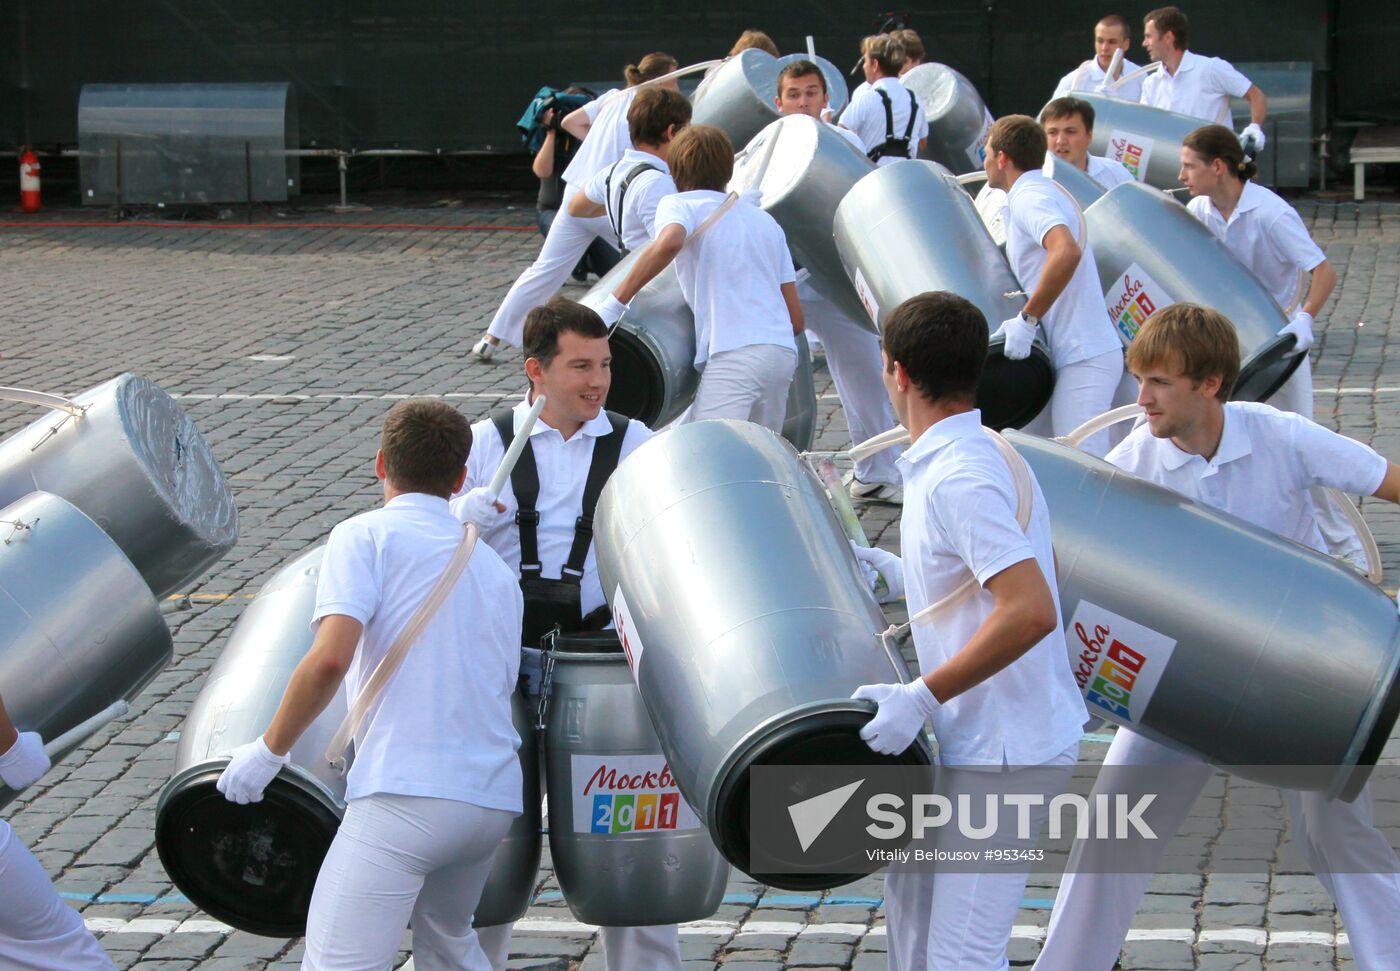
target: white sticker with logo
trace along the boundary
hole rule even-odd
[[[994,121],[989,111],[984,111],[984,122],[977,138],[966,150],[972,164],[979,170],[983,168],[986,150],[987,139]]]
[[[1153,312],[1175,302],[1167,291],[1137,264],[1133,263],[1118,277],[1106,291],[1104,297],[1109,314],[1124,344],[1130,344],[1137,335],[1142,325]]]
[[[627,834],[640,832],[693,830],[701,827],[698,818],[680,794],[664,757],[660,755],[635,755],[607,756],[575,754],[571,758],[574,831],[578,833]]]
[[[625,597],[619,584],[615,591],[612,607],[614,624],[634,679],[638,677],[638,666],[644,651],[644,646],[638,634]]]
[[[1171,638],[1083,599],[1078,605],[1066,631],[1072,670],[1091,713],[1103,714],[1120,725],[1139,725],[1177,643]]]
[[[872,322],[878,326],[879,322],[880,307],[859,267],[855,269],[854,284],[857,294]]]
[[[1122,163],[1138,181],[1145,181],[1152,150],[1152,142],[1150,138],[1130,131],[1115,129],[1111,132],[1105,155],[1108,159]]]

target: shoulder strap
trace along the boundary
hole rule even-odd
[[[910,105],[908,123],[903,137],[906,144],[910,144],[916,121],[919,108],[919,103],[917,98],[913,92],[909,90]],[[912,145],[909,153],[909,157],[913,157]]]
[[[560,575],[577,581],[582,578],[584,564],[593,539],[593,517],[599,497],[607,480],[617,467],[630,419],[608,410],[606,414],[611,427],[610,433],[595,440],[591,462],[583,493],[580,516],[576,523],[574,540],[567,560]]]
[[[892,102],[888,94],[882,89],[875,87],[873,89],[882,101],[884,110],[886,125],[886,141],[890,140],[894,138],[894,125],[892,111]]]
[[[623,227],[625,216],[625,198],[628,190],[635,178],[647,171],[660,171],[658,167],[650,163],[642,162],[635,166],[625,177],[621,183],[617,195],[615,216],[610,210],[609,215],[619,248],[624,255],[628,252],[623,239]],[[608,197],[610,207],[612,198],[610,192]]]
[[[520,574],[539,574],[541,566],[538,550],[538,527],[540,519],[536,506],[540,488],[537,468],[532,448],[526,446],[511,473],[510,480],[517,504],[516,522],[520,541]],[[493,414],[491,419],[501,437],[503,447],[508,450],[514,438],[514,409],[504,409]]]

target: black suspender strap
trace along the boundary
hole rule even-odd
[[[647,171],[661,171],[658,167],[647,162],[640,163],[630,170],[620,184],[615,207],[613,204],[610,186],[613,174],[619,162],[614,164],[606,181],[606,195],[609,220],[615,235],[620,253],[626,255],[629,251],[624,242],[623,233],[625,214],[625,197],[630,186],[636,177]]]
[[[593,518],[597,503],[606,482],[618,464],[629,421],[626,417],[606,410],[611,429],[610,433],[595,439],[592,458],[582,498],[581,515],[576,522],[574,541],[567,560],[561,571],[561,577],[575,581],[581,580],[588,551],[593,541]]]
[[[910,100],[910,105],[908,123],[903,138],[905,145],[907,157],[914,157],[912,138],[919,108],[919,103],[913,92],[908,92]],[[892,129],[892,116],[890,125]]]
[[[885,156],[904,158],[912,158],[911,139],[917,118],[918,100],[912,92],[908,92],[910,97],[910,112],[907,126],[903,138],[896,138],[895,133],[891,99],[885,90],[877,87],[873,89],[882,102],[886,123],[886,132],[885,141],[870,150],[867,154],[870,159],[877,162]]]
[[[894,138],[894,124],[892,112],[892,101],[888,94],[882,89],[876,88],[874,89],[882,101],[886,123],[886,141],[888,142]]]
[[[540,485],[532,446],[523,449],[510,477],[512,487],[518,507],[515,519],[518,528],[520,545],[520,570],[522,577],[528,574],[539,575],[541,566],[538,549],[538,527],[540,519],[537,507]],[[512,408],[494,413],[491,419],[501,437],[503,448],[508,450],[514,437],[514,413]]]

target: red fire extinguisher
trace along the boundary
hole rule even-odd
[[[26,147],[19,157],[20,171],[20,198],[22,211],[28,213],[38,212],[40,208],[40,160],[31,148]]]

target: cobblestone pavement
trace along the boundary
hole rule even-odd
[[[121,968],[224,971],[296,967],[300,943],[233,932],[194,909],[169,882],[151,845],[156,793],[168,776],[181,722],[231,629],[259,585],[281,562],[323,538],[335,523],[379,502],[371,467],[379,421],[394,397],[445,395],[474,418],[522,391],[518,354],[488,365],[469,361],[466,352],[514,277],[537,250],[532,211],[495,204],[480,208],[380,210],[265,228],[132,225],[1,229],[0,290],[8,296],[0,337],[0,384],[73,393],[129,369],[176,393],[212,445],[234,488],[243,522],[238,547],[188,591],[192,609],[171,614],[176,659],[135,702],[131,716],[99,734],[6,810],[6,815]],[[1274,865],[1259,874],[1163,875],[1155,881],[1124,951],[1123,969],[1350,968],[1349,948],[1329,898],[1286,841],[1284,811],[1273,792],[1218,776],[1183,835],[1209,860],[1211,835],[1223,814],[1252,807],[1278,848]],[[1318,419],[1400,457],[1400,367],[1387,356],[1393,309],[1400,294],[1400,207],[1303,201],[1298,206],[1341,275],[1341,287],[1323,317],[1317,359]],[[884,968],[883,879],[877,876],[816,896],[771,890],[736,875],[717,915],[681,932],[687,967],[755,971],[787,967]],[[513,967],[603,968],[597,936],[572,920],[546,867],[537,902],[517,932]],[[1059,877],[1053,874],[1032,879],[1011,946],[1013,965],[1027,965],[1037,952]],[[1368,501],[1363,508],[1381,544],[1389,577],[1400,574],[1400,511]],[[819,448],[845,446],[844,422],[823,371]],[[886,506],[862,513],[871,538],[897,549],[897,515]],[[441,228],[315,228],[309,222],[430,224]],[[0,405],[0,434],[34,417],[19,406]],[[1382,801],[1376,814],[1395,842],[1400,805]],[[1089,735],[1081,753],[1086,767],[1101,760],[1107,736]]]

